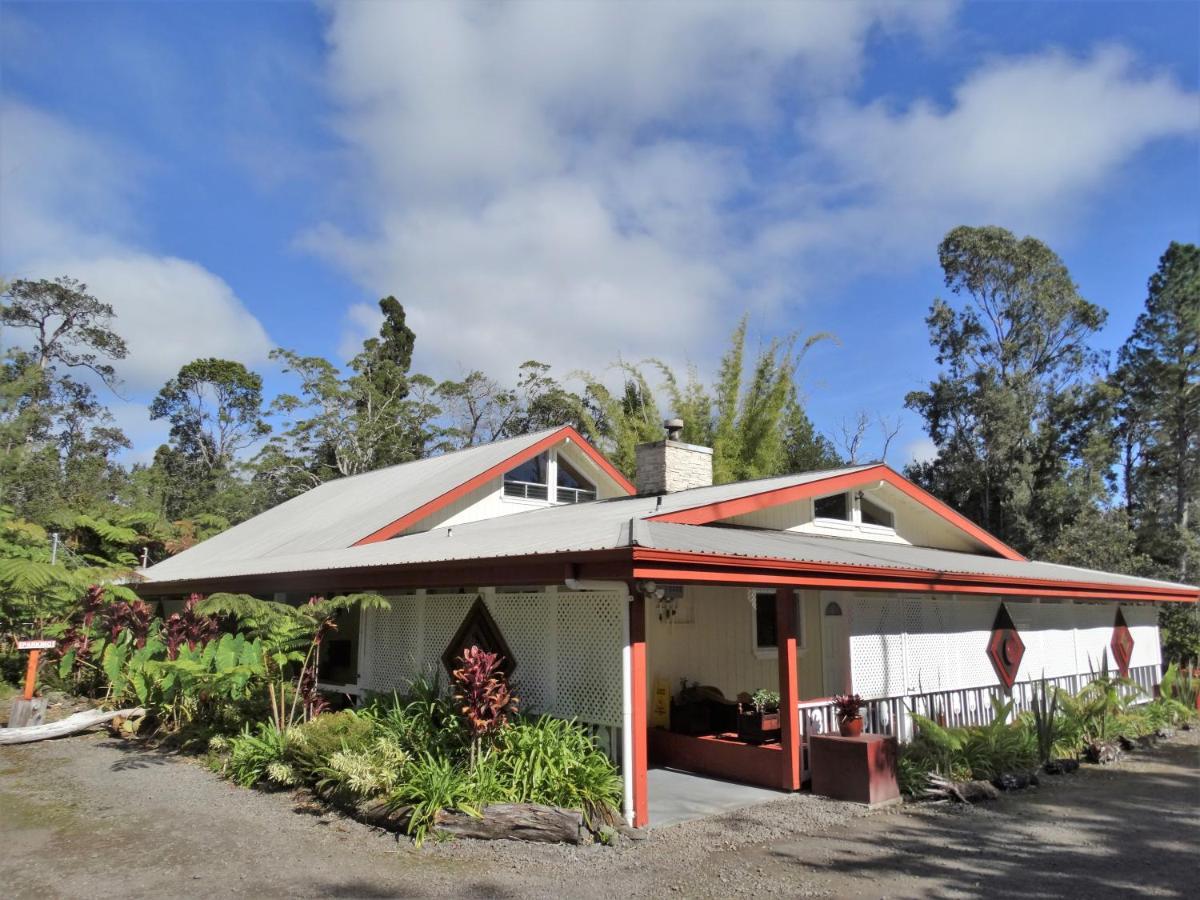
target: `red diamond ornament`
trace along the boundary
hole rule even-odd
[[[988,645],[988,655],[999,678],[1005,688],[1011,688],[1016,678],[1025,649],[1024,644],[1004,604],[1000,604]]]
[[[1112,639],[1110,646],[1121,676],[1125,678],[1129,677],[1130,663],[1134,646],[1134,640],[1119,607],[1116,613]]]

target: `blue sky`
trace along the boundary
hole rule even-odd
[[[945,3],[603,4],[3,3],[0,11],[0,272],[5,278],[75,274],[115,306],[133,351],[114,412],[144,454],[163,436],[146,418],[145,401],[184,361],[209,354],[238,359],[263,373],[271,391],[288,385],[265,358],[274,345],[343,360],[377,324],[373,301],[391,292],[405,304],[418,337],[416,367],[442,378],[479,368],[506,380],[526,358],[551,362],[559,374],[652,355],[710,370],[739,316],[749,312],[755,342],[790,332],[834,331],[841,341],[813,350],[801,372],[814,421],[828,433],[863,409],[904,422],[889,461],[927,453],[918,420],[902,411],[903,397],[935,373],[922,318],[940,286],[936,243],[955,224],[996,224],[1046,239],[1065,259],[1085,295],[1111,312],[1100,345],[1118,347],[1142,306],[1146,280],[1169,241],[1200,239],[1200,5],[1193,3]]]

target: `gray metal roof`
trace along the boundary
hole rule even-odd
[[[324,483],[143,571],[151,580],[177,580],[181,578],[218,577],[230,564],[345,548],[559,430],[548,430],[385,468]]]
[[[748,528],[682,525],[644,520],[653,515],[839,475],[867,467],[849,468],[694,489],[661,496],[617,498],[576,505],[549,507],[405,536],[358,547],[330,547],[294,552],[272,552],[253,557],[197,557],[192,549],[144,572],[153,581],[193,581],[222,577],[329,571],[616,549],[637,546],[663,550],[931,572],[1196,590],[1184,585],[1041,562],[1007,560],[999,557],[877,541]]]

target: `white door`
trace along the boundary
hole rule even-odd
[[[826,696],[848,692],[850,679],[848,634],[842,603],[824,594],[821,599],[822,609],[822,653],[824,692]]]

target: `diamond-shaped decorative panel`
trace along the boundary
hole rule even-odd
[[[1004,604],[1000,604],[988,645],[988,652],[998,677],[1006,688],[1011,688],[1015,681],[1025,649],[1024,644]]]
[[[1134,639],[1120,608],[1118,608],[1110,644],[1113,656],[1122,677],[1129,677],[1130,662],[1133,656],[1134,644]]]

